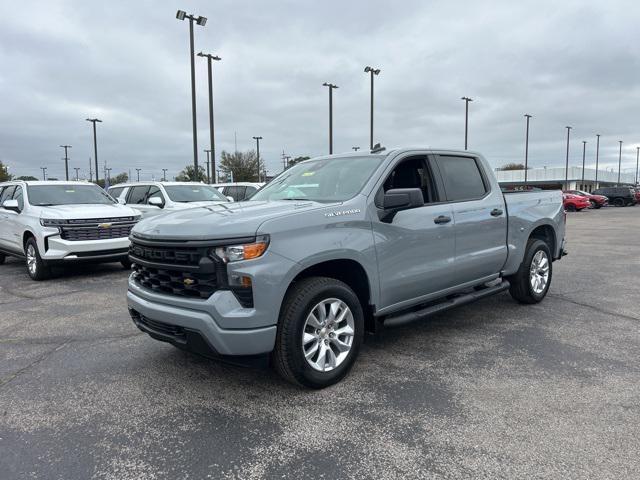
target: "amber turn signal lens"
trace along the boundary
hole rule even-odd
[[[253,259],[259,257],[264,253],[267,248],[268,243],[264,242],[249,244],[243,246],[244,254],[244,260]]]

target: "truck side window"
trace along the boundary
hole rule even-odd
[[[19,208],[21,212],[24,208],[24,203],[23,190],[21,186],[16,186],[15,190],[13,194],[13,199],[17,201],[18,203],[18,208]]]
[[[10,185],[3,189],[1,196],[0,194],[0,207],[4,202],[5,200],[10,199],[13,193],[15,187],[12,185]]]
[[[132,187],[129,196],[127,203],[130,204],[144,204],[146,199],[146,195],[149,189],[149,186],[145,185],[143,186],[138,186]]]
[[[432,203],[437,201],[435,186],[432,175],[427,165],[425,157],[410,157],[402,161],[398,164],[387,178],[383,186],[384,193],[391,189],[406,188],[419,188],[422,190],[425,203]]]
[[[481,198],[486,194],[488,190],[478,165],[476,159],[472,157],[456,156],[439,156],[437,161],[442,174],[447,198],[448,201],[461,201]]]
[[[164,197],[161,192],[159,188],[156,186],[151,186],[148,191],[146,195],[145,203],[148,204],[150,198],[154,197],[154,196],[158,197],[163,201],[161,202],[165,203]]]

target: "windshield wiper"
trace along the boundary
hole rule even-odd
[[[40,204],[36,204],[36,206],[53,206],[58,205],[60,204],[48,203],[38,203]]]
[[[315,201],[308,198],[302,198],[290,197],[288,198],[283,198],[282,200],[300,201]]]

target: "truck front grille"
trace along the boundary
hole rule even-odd
[[[155,245],[148,242],[137,242],[134,236],[129,249],[129,256],[133,264],[133,279],[140,286],[158,293],[192,298],[207,299],[217,290],[226,288],[227,282],[226,266],[222,262],[214,260],[207,254],[211,247],[193,247],[163,244]]]
[[[61,220],[59,224],[54,225],[60,227],[61,238],[70,241],[102,240],[128,237],[132,228],[136,223],[138,219],[130,217],[119,217],[80,219]]]

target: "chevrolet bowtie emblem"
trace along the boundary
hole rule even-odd
[[[102,224],[98,224],[99,229],[100,228],[105,228],[103,229],[109,228],[113,225],[110,223],[100,223]]]
[[[195,280],[190,278],[185,278],[183,281],[184,285],[189,286],[194,284],[195,282]]]

